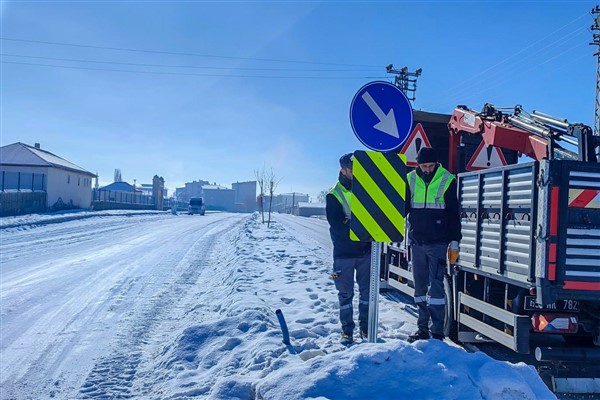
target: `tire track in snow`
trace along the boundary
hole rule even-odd
[[[167,279],[162,282],[160,291],[144,304],[136,306],[134,310],[129,313],[122,322],[126,327],[123,332],[118,335],[109,355],[98,360],[79,390],[78,398],[89,399],[107,398],[118,399],[130,398],[137,394],[132,388],[140,366],[148,352],[144,350],[151,340],[152,333],[155,327],[179,312],[183,312],[181,304],[186,292],[199,291],[200,287],[198,279],[205,270],[209,263],[208,257],[216,242],[215,238],[239,222],[239,217],[233,217],[226,221],[222,220],[212,223],[212,227],[200,238],[194,244],[183,258],[173,256],[163,261],[165,268],[169,270]],[[144,288],[139,290],[141,296]],[[175,268],[169,267],[177,263]]]
[[[128,327],[119,319],[125,319],[128,311],[149,300],[153,293],[159,293],[162,283],[178,271],[173,271],[192,245],[210,229],[209,225],[227,224],[242,217],[221,214],[199,219],[185,217],[145,218],[142,223],[122,218],[115,228],[98,235],[97,228],[102,226],[73,225],[74,222],[49,226],[29,231],[3,235],[2,241],[16,242],[25,237],[30,238],[56,234],[68,236],[65,231],[75,234],[88,230],[95,232],[95,240],[91,242],[66,245],[37,242],[33,247],[23,240],[21,251],[25,253],[24,258],[2,265],[3,279],[1,283],[2,314],[0,385],[1,399],[39,399],[46,398],[73,399],[97,359],[111,349],[112,340]],[[10,274],[3,274],[7,270],[16,271]]]

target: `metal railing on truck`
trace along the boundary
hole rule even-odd
[[[600,299],[600,165],[596,163],[564,160],[543,160],[528,163],[459,175],[459,197],[461,212],[463,238],[460,247],[459,269],[464,279],[462,287],[457,289],[455,312],[459,327],[459,340],[470,341],[467,333],[460,331],[461,324],[485,335],[519,352],[528,352],[529,333],[532,328],[531,317],[535,308],[560,311],[558,300],[569,305],[566,310],[577,315],[578,329],[593,335],[600,341],[599,321]],[[467,289],[467,278],[484,280],[482,289],[475,295]],[[533,295],[525,298],[524,293]]]

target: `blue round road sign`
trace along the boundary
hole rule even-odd
[[[413,112],[411,104],[403,92],[393,84],[382,81],[375,81],[365,85],[357,92],[352,101],[350,109],[350,120],[353,130],[359,141],[369,149],[383,152],[392,151],[400,147],[407,139],[412,129],[413,121]]]

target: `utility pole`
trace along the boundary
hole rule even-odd
[[[395,69],[393,64],[389,64],[386,68],[386,72],[389,73],[396,74],[394,84],[406,95],[409,100],[413,101],[417,98],[415,96],[417,85],[417,79],[422,73],[421,67],[413,72],[409,72],[406,66],[400,69]]]
[[[600,67],[600,6],[597,6],[591,11],[592,15],[596,15],[594,20],[594,24],[591,26],[591,30],[594,31],[593,36],[593,42],[589,44],[597,46],[597,48],[595,55],[597,59],[596,78],[596,87],[595,108],[594,131],[594,135],[600,135]]]
[[[293,192],[292,197],[292,210],[291,214],[294,214],[295,202],[295,192]]]

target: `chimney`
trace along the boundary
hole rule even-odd
[[[41,148],[40,143],[35,143],[34,146],[36,149],[40,149]]]

